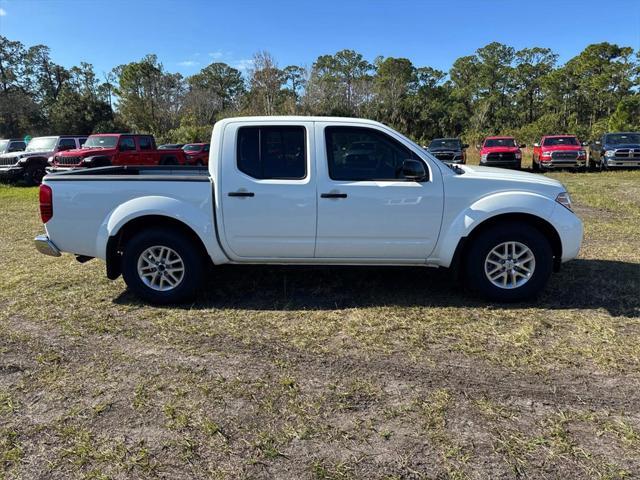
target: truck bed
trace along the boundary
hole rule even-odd
[[[87,168],[74,170],[58,173],[54,173],[50,174],[46,177],[47,181],[72,180],[92,180],[96,181],[119,180],[159,180],[182,181],[209,181],[210,176],[207,166],[107,166],[109,167]]]

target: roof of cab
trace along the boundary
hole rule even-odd
[[[357,123],[382,126],[383,124],[379,122],[363,118],[345,117],[317,116],[249,116],[247,117],[236,117],[226,118],[218,121],[217,124],[221,124],[241,122],[260,122],[264,123],[269,122],[275,123],[280,122],[308,122],[343,123]]]

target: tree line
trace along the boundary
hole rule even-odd
[[[367,117],[386,123],[422,143],[441,136],[460,136],[472,144],[488,134],[511,134],[528,143],[544,134],[573,132],[586,141],[608,130],[640,130],[640,51],[606,42],[591,45],[562,65],[558,65],[558,55],[548,48],[533,47],[520,50],[495,42],[478,49],[474,54],[457,58],[448,72],[425,66],[416,66],[408,58],[378,57],[369,62],[362,54],[348,49],[318,57],[309,68],[293,65],[282,67],[269,52],[261,51],[254,55],[251,68],[243,72],[223,62],[214,62],[190,77],[167,71],[156,55],[148,55],[138,61],[117,66],[100,77],[89,62],[66,68],[52,61],[49,48],[43,45],[27,46],[0,36],[0,137],[21,137],[25,135],[78,134],[127,131],[154,134],[161,142],[207,141],[214,121],[228,116],[293,114]]]

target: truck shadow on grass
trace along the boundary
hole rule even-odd
[[[190,309],[204,309],[211,308],[265,310],[329,310],[347,308],[380,307],[448,307],[469,308],[490,306],[496,308],[583,309],[606,309],[612,316],[640,317],[640,264],[614,261],[578,259],[563,265],[561,272],[554,274],[544,292],[535,301],[515,304],[487,303],[466,290],[447,271],[425,268],[391,267],[364,267],[238,266],[223,266],[214,268],[195,303],[183,306]],[[140,302],[126,290],[114,302],[127,304]]]

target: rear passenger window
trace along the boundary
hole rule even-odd
[[[305,131],[304,127],[288,126],[274,127],[243,127],[238,130],[237,149],[237,161],[238,169],[249,176],[259,179],[303,179],[306,175],[306,160]]]
[[[119,147],[121,151],[132,151],[136,150],[134,139],[131,137],[122,137],[120,140]]]
[[[139,137],[139,144],[140,150],[150,150],[152,149],[152,145],[151,138],[149,137]]]

